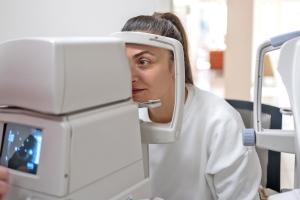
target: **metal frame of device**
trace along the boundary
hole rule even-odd
[[[162,36],[148,33],[140,32],[118,32],[111,35],[118,38],[127,43],[146,45],[167,49],[173,51],[174,55],[175,67],[175,97],[174,110],[171,122],[166,124],[149,122],[142,121],[140,125],[141,126],[142,142],[146,144],[161,143],[171,143],[176,141],[180,136],[183,112],[185,92],[185,81],[184,58],[184,54],[182,44],[178,41],[172,38]],[[150,105],[154,102],[150,101]]]
[[[290,192],[270,196],[269,199],[299,199],[300,191],[299,189],[300,183],[299,179],[300,175],[300,168],[299,161],[300,155],[299,123],[299,89],[298,87],[300,82],[298,77],[299,73],[299,63],[300,31],[297,31],[285,34],[274,37],[262,44],[258,49],[255,76],[254,107],[253,124],[255,129],[245,129],[243,133],[244,146],[253,146],[255,145],[264,149],[270,149],[276,151],[296,154],[295,173],[295,188],[299,188]],[[276,50],[281,48],[278,71],[287,90],[290,102],[292,107],[290,111],[282,111],[283,114],[293,114],[294,118],[294,130],[276,130],[262,129],[261,110],[262,82],[263,78],[263,59],[265,54],[272,51]]]
[[[263,70],[264,68],[263,63],[263,59],[266,53],[276,50],[280,49],[283,44],[288,41],[292,39],[300,36],[300,31],[296,31],[298,32],[294,32],[274,37],[260,45],[257,53],[257,57],[255,73],[255,80],[253,118],[254,129],[245,129],[243,135],[244,133],[244,145],[249,146],[255,145],[262,148],[282,152],[295,153],[295,146],[294,142],[295,136],[295,131],[285,130],[279,130],[263,129],[261,122],[261,100],[262,90]]]

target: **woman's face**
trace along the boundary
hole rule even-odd
[[[126,44],[127,55],[130,62],[132,77],[132,93],[134,101],[140,102],[144,102],[153,99],[160,99],[162,103],[171,101],[173,97],[175,87],[174,76],[173,62],[170,60],[171,56],[170,51],[165,49],[144,45],[130,44]]]

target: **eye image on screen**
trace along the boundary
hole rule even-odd
[[[33,174],[36,174],[39,163],[42,141],[42,131],[41,129],[23,125],[12,123],[6,123],[4,126],[4,138],[2,142],[1,155],[1,159],[0,161],[1,165],[5,166],[9,168]]]

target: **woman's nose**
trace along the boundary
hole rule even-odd
[[[131,75],[132,83],[133,83],[137,82],[138,78],[138,74],[136,70],[132,67],[131,68]]]

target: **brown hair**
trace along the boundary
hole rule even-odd
[[[174,14],[168,12],[166,13],[154,13],[152,16],[148,15],[143,15],[137,16],[132,18],[127,21],[121,31],[141,31],[168,37],[178,40],[182,44],[184,53],[185,67],[185,83],[193,84],[193,81],[191,68],[188,51],[188,43],[186,34],[183,26],[178,17]]]

